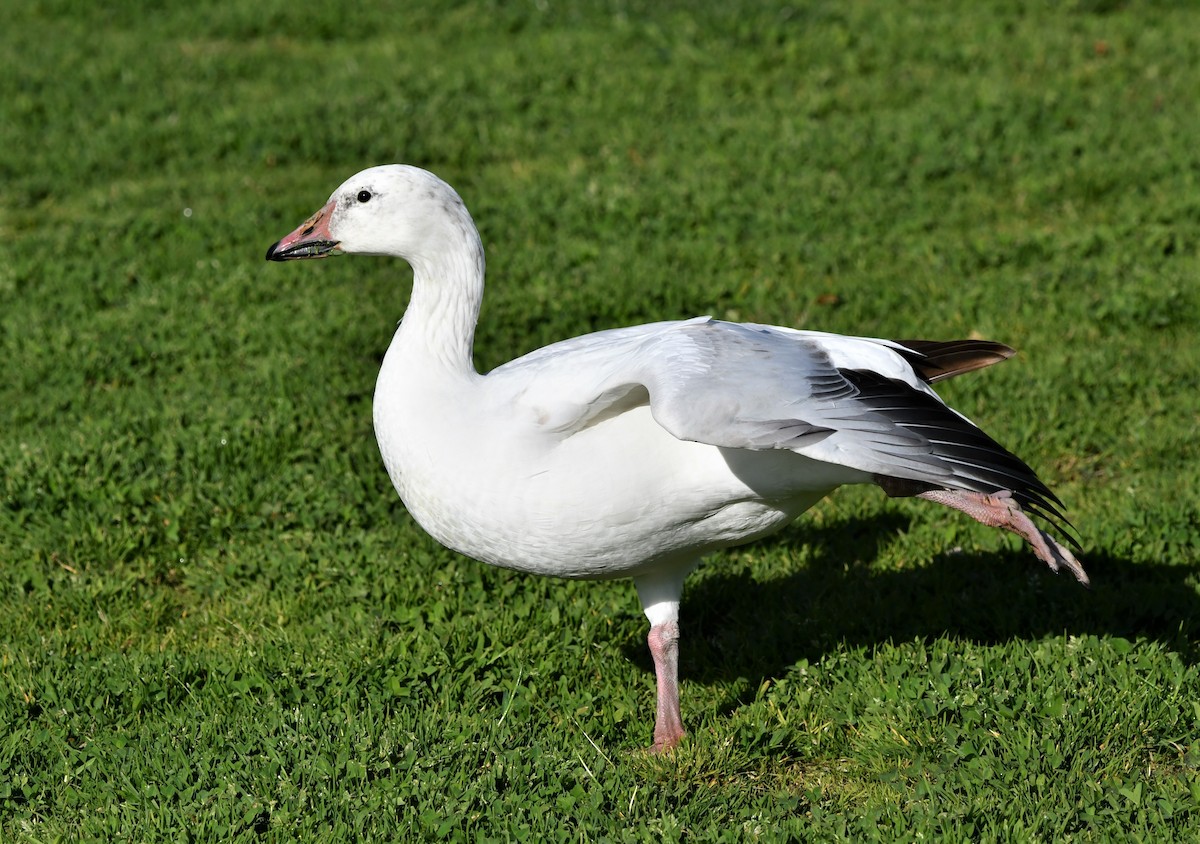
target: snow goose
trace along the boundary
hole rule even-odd
[[[374,425],[383,461],[402,502],[421,526],[444,545],[483,562],[534,574],[587,579],[631,577],[650,625],[648,640],[658,683],[652,751],[671,750],[684,736],[678,697],[678,613],[684,579],[706,553],[776,532],[841,484],[875,483],[891,496],[917,496],[962,511],[977,521],[1019,534],[1053,571],[1065,566],[1085,585],[1088,577],[1071,551],[1028,518],[1035,513],[1068,537],[1060,502],[1027,465],[938,398],[930,383],[1006,359],[1013,350],[987,341],[890,341],[698,318],[606,330],[552,344],[482,375],[474,369],[471,346],[484,288],[484,250],[474,222],[458,194],[440,178],[410,165],[367,168],[341,185],[321,210],[267,250],[272,262],[352,253],[404,258],[414,270],[410,302],[383,361],[374,396]]]

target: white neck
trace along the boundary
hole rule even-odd
[[[405,366],[434,367],[451,374],[475,375],[472,353],[474,334],[483,295],[485,265],[482,242],[468,215],[464,219],[447,220],[435,249],[409,258],[414,274],[411,299],[389,354],[395,353]]]

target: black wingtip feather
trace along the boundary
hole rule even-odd
[[[1016,350],[1004,344],[992,341],[968,339],[947,341],[915,340],[903,340],[893,341],[904,347],[901,353],[925,383],[932,383],[961,374],[979,369],[1007,360],[1016,354]]]
[[[872,411],[882,414],[899,427],[920,435],[929,441],[933,459],[950,471],[953,484],[961,489],[988,494],[1004,491],[1010,492],[1022,508],[1046,522],[1062,534],[1075,550],[1082,551],[1074,527],[1061,510],[1063,503],[1026,463],[1003,447],[983,431],[950,409],[936,398],[905,383],[888,379],[874,372],[859,370],[839,370],[860,391],[856,398]],[[919,482],[927,480],[916,476],[906,479]]]

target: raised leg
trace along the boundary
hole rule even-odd
[[[1001,528],[1017,534],[1027,541],[1036,555],[1057,573],[1061,566],[1066,566],[1081,584],[1090,585],[1089,579],[1082,566],[1070,551],[1047,533],[1036,526],[1022,509],[1009,491],[1002,491],[990,494],[953,490],[929,490],[916,494],[921,498],[939,503],[965,513],[984,525]]]

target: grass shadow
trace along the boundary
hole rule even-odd
[[[893,512],[850,523],[799,527],[758,543],[766,547],[809,544],[810,561],[803,569],[767,581],[755,580],[750,564],[732,571],[710,570],[688,582],[681,612],[681,677],[704,683],[739,679],[779,678],[801,659],[815,660],[837,647],[952,636],[986,644],[1054,635],[1103,635],[1160,641],[1190,663],[1200,662],[1200,596],[1188,581],[1198,567],[1134,562],[1098,552],[1081,555],[1094,587],[1085,589],[1067,573],[1054,575],[1022,545],[986,552],[947,552],[927,564],[900,571],[874,572],[865,564],[908,523],[904,515]],[[649,656],[641,642],[627,646],[627,656],[652,671]]]

